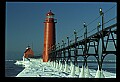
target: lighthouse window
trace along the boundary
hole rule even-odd
[[[51,16],[47,16],[47,18],[53,18],[54,16],[52,14]]]
[[[51,15],[51,18],[54,18],[54,15]]]

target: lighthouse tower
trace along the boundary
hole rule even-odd
[[[48,48],[49,49],[54,45],[55,45],[56,40],[55,36],[56,38],[55,31],[55,23],[57,23],[55,18],[54,20],[54,15],[51,11],[51,10],[46,14],[46,18],[44,24],[44,47],[42,56],[43,58],[43,62],[48,62],[49,54]]]

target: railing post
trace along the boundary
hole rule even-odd
[[[58,64],[60,60],[60,46],[58,42]]]
[[[84,39],[87,38],[87,27],[85,22],[83,23],[84,25],[85,31],[84,35]]]
[[[62,60],[63,62],[62,51],[63,50],[59,51],[61,52],[61,63],[63,63]],[[62,49],[62,46],[64,45],[61,45],[61,49]]]
[[[100,71],[102,68],[102,63],[101,60],[102,62],[102,57],[104,53],[103,52],[105,50],[104,47],[104,29],[103,31],[104,27],[104,14],[102,10],[102,8],[101,7],[99,12],[101,17],[102,15],[102,34],[101,38],[102,42],[102,52],[100,59]]]
[[[67,37],[68,43],[68,54],[67,65],[68,63],[69,58],[70,60],[70,52],[69,47],[70,49],[69,44],[69,37]]]
[[[62,40],[63,44],[63,56],[64,54],[63,62],[64,64],[65,58],[65,44],[64,40]]]
[[[87,67],[87,56],[86,58],[87,54],[87,27],[85,22],[83,23],[84,25],[85,30],[84,37],[85,42],[84,55],[84,65],[82,66],[85,66],[85,63]]]
[[[100,26],[100,22],[99,21],[97,28],[98,33],[99,31],[99,29],[101,25]]]
[[[74,51],[75,53],[75,58],[74,64],[75,66],[75,62],[78,66],[77,58],[77,54],[78,56],[77,51],[77,34],[76,30],[74,30],[75,40],[75,47]]]

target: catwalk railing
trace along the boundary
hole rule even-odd
[[[92,30],[88,32],[87,28],[88,24],[87,26],[84,21],[84,25],[83,25],[85,30],[84,34],[78,38],[77,33],[74,29],[74,40],[69,40],[69,37],[67,37],[67,46],[66,44],[62,39],[62,44],[58,43],[57,45],[52,45],[54,46],[50,47],[48,51],[49,51],[49,59],[50,61],[54,61],[59,63],[60,62],[64,64],[66,60],[67,64],[69,60],[74,62],[74,65],[78,66],[78,59],[79,57],[83,57],[84,59],[83,66],[87,66],[87,59],[89,56],[93,56],[95,57],[97,61],[99,66],[99,70],[103,69],[102,68],[102,65],[103,61],[106,56],[107,55],[112,54],[116,55],[117,53],[116,54],[117,42],[117,23],[113,23],[106,27],[104,27],[105,24],[110,22],[111,21],[115,20],[118,17],[115,17],[111,19],[104,23],[104,14],[100,9],[100,15],[102,19],[102,24],[98,23],[98,26],[96,27]],[[94,31],[95,29],[96,31],[95,33],[90,35],[89,33],[91,33]],[[82,37],[83,36],[84,36],[84,38],[80,40],[77,40]],[[94,52],[91,52],[90,48],[92,48]],[[114,48],[115,49],[110,50],[109,48]],[[113,44],[112,46],[110,44],[112,43]],[[89,34],[89,37],[88,35]],[[112,47],[110,47],[109,46],[110,46]]]

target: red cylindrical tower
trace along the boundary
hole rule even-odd
[[[54,19],[54,15],[51,11],[51,10],[46,14],[46,18],[44,24],[44,44],[43,57],[43,62],[48,62],[49,54],[49,53],[48,49],[52,47],[54,45],[55,45],[56,40],[55,36],[56,38],[55,31],[55,26],[56,20]]]

